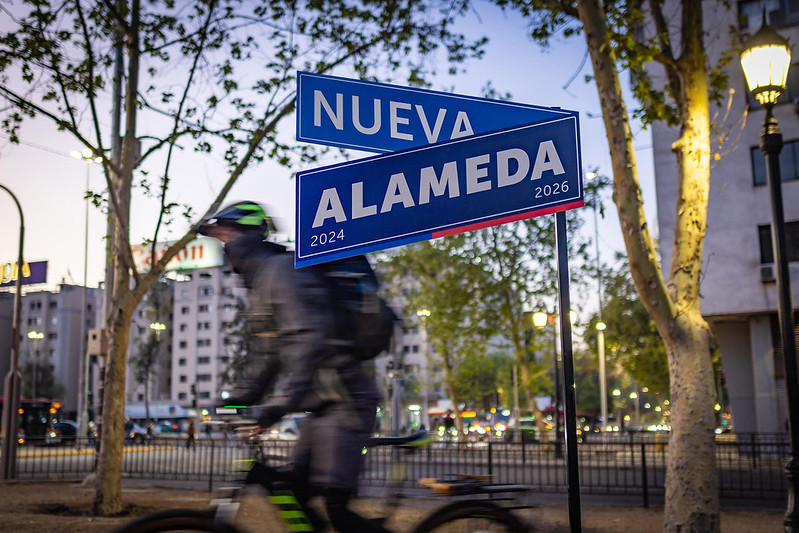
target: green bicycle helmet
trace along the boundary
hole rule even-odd
[[[212,227],[223,226],[234,227],[242,231],[248,231],[257,230],[262,231],[265,238],[276,229],[272,219],[260,205],[254,202],[246,201],[231,204],[200,224],[198,231],[201,234],[206,234]]]

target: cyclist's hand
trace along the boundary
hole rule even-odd
[[[247,425],[245,426],[240,426],[236,428],[236,434],[238,439],[245,440],[253,440],[257,439],[260,434],[267,430],[267,428],[264,428],[258,425]]]

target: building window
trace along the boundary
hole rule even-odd
[[[789,181],[799,179],[799,139],[793,141],[785,142],[783,149],[779,156],[781,181]],[[759,147],[753,147],[751,150],[751,155],[753,178],[754,185],[758,186],[767,184],[766,175],[765,157]],[[799,64],[796,69],[799,70]],[[796,81],[799,85],[799,80]]]
[[[51,301],[48,306],[50,310],[51,309],[56,309],[57,307],[57,302],[55,301]]]
[[[200,278],[205,279],[210,279],[212,276],[213,275],[209,272],[201,272],[200,274]]]
[[[794,221],[785,223],[786,245],[786,254],[788,262],[794,262],[799,261],[799,221]],[[765,264],[774,263],[774,259],[770,225],[758,226],[761,264]]]
[[[201,312],[209,312],[210,310],[210,305],[206,304],[202,304],[198,306],[198,311]]]
[[[200,364],[210,364],[211,362],[211,358],[208,356],[197,357],[197,363]]]
[[[182,392],[178,394],[178,400],[186,400],[187,396],[188,395],[184,392]]]
[[[200,347],[207,347],[211,346],[211,339],[198,339],[197,342],[197,346]]]
[[[183,306],[181,309],[181,314],[184,315],[189,314],[189,307],[187,306]]]
[[[208,297],[213,295],[213,287],[209,286],[203,286],[198,288],[198,296],[201,297]]]
[[[213,379],[212,378],[211,374],[198,374],[196,377],[197,382],[209,382]]]
[[[210,392],[206,391],[204,391],[199,393],[199,399],[209,399],[210,397]]]
[[[738,10],[741,29],[756,31],[764,21],[762,20],[764,9],[766,13],[766,23],[775,28],[779,28],[794,24],[799,23],[799,7],[794,0],[741,0],[738,4]]]
[[[57,339],[57,333],[50,333],[48,334],[48,338],[49,340],[53,340]]]
[[[186,324],[180,324],[179,329],[179,331],[184,332],[188,330],[188,325]]]
[[[187,359],[185,358],[180,358],[178,361],[178,366],[186,366],[187,362]]]
[[[185,383],[187,381],[187,377],[186,375],[183,375],[179,376],[179,382],[181,383]]]
[[[211,328],[211,323],[209,322],[198,322],[197,327],[198,330],[210,330]]]
[[[30,309],[32,310],[36,310],[41,309],[42,305],[41,301],[34,301],[30,303]]]
[[[180,341],[179,343],[179,347],[180,349],[184,349],[187,348],[187,341]]]

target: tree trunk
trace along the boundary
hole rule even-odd
[[[530,380],[528,367],[522,356],[520,355],[517,360],[518,360],[524,390],[529,409],[534,414],[534,418],[539,435],[541,436],[545,435],[546,427],[543,418],[543,413],[538,408],[532,392],[532,388],[529,384]],[[521,428],[514,428],[519,432]]]
[[[121,479],[124,439],[124,396],[127,348],[129,339],[129,325],[131,316],[120,309],[114,315],[108,322],[109,348],[105,369],[99,457],[97,465],[97,482],[94,503],[94,513],[103,516],[114,515],[122,510]]]
[[[137,278],[135,290],[131,288],[131,273],[128,269],[130,257],[130,238],[129,229],[133,172],[137,165],[139,145],[136,135],[138,96],[140,1],[131,0],[130,24],[125,32],[128,63],[125,91],[125,130],[122,141],[120,160],[115,162],[120,173],[114,176],[111,183],[116,194],[117,203],[114,207],[114,233],[112,254],[114,271],[113,286],[105,288],[112,291],[110,310],[106,311],[106,327],[109,338],[109,352],[107,356],[105,373],[100,453],[97,471],[97,482],[94,503],[94,511],[103,517],[122,511],[121,483],[124,437],[124,416],[126,369],[130,322],[136,306],[158,272],[154,267],[147,277],[148,285]]]
[[[455,415],[455,423],[458,433],[458,440],[460,441],[464,440],[463,425],[463,420],[461,416],[461,412],[459,406],[459,397],[454,386],[454,379],[452,373],[452,362],[448,350],[441,354],[445,376],[445,380]]]
[[[676,97],[682,120],[681,137],[674,147],[679,166],[680,184],[673,256],[668,287],[665,282],[644,213],[631,133],[617,68],[617,61],[601,6],[597,0],[586,0],[577,4],[591,58],[612,160],[614,184],[613,198],[617,208],[633,280],[641,299],[665,343],[669,362],[671,389],[671,432],[667,465],[664,531],[670,533],[703,532],[716,533],[720,531],[713,428],[715,395],[712,365],[712,334],[699,309],[699,287],[709,185],[709,123],[705,60],[701,42],[701,3],[683,2],[683,58],[670,66],[678,75],[671,79],[682,90]]]
[[[715,459],[715,413],[713,407],[716,401],[711,353],[712,335],[706,322],[696,309],[682,314],[675,319],[671,335],[664,337],[668,355],[671,380],[670,421],[672,430],[669,439],[665,491],[664,532],[719,532],[718,493]]]

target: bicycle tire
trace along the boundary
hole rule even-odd
[[[240,533],[236,527],[225,522],[217,520],[216,512],[211,510],[171,509],[150,514],[137,519],[121,527],[115,533],[147,533],[178,532],[182,531],[191,532],[234,533]]]
[[[451,503],[434,512],[417,526],[413,533],[466,533],[487,532],[528,533],[534,530],[531,527],[520,520],[507,509],[489,501],[470,500]]]

